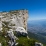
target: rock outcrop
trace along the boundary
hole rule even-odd
[[[26,30],[22,27],[17,27],[16,31],[15,31],[17,35],[18,36],[22,36],[27,37],[27,33],[28,34]]]
[[[28,18],[28,11],[27,10],[15,10],[15,11],[10,11],[10,12],[0,12],[0,32],[1,34],[0,35],[2,35],[2,37],[4,37],[7,38],[8,40],[6,40],[6,43],[8,43],[8,46],[16,46],[18,43],[16,43],[16,39],[19,39],[14,35],[14,33],[17,33],[17,36],[18,34],[20,35],[20,34],[24,36],[27,36],[27,18]],[[2,45],[3,45],[3,42],[1,41]],[[1,43],[0,46],[1,46]],[[19,33],[21,33],[19,34]]]
[[[27,35],[28,33],[27,33],[27,18],[28,18],[28,11],[27,10],[16,10],[16,11],[10,11],[10,12],[0,12],[0,38],[1,40],[0,40],[0,46],[23,46],[24,45],[24,46],[31,46],[34,45],[34,46],[44,46],[40,43],[34,41],[33,42],[31,42],[32,40],[30,40],[30,38],[28,37],[28,35]],[[17,36],[17,35],[23,36],[21,38]],[[17,35],[15,35],[15,32]],[[24,41],[23,41],[23,38],[24,38]],[[27,43],[25,44],[25,43]],[[16,36],[17,36],[17,37]],[[23,37],[24,36],[24,37]],[[18,38],[17,37],[18,37]],[[18,41],[17,40],[18,40]],[[21,42],[20,41],[21,41]],[[20,42],[20,43],[19,42]],[[22,42],[22,43],[21,43]],[[24,42],[24,43],[23,42]],[[33,44],[32,44],[33,43]],[[27,44],[27,45],[26,45]]]
[[[43,44],[41,43],[35,42],[35,46],[43,46]]]
[[[7,35],[10,39],[8,43],[8,46],[16,46],[16,40],[14,39],[19,39],[15,36],[14,35],[13,31],[7,31]]]
[[[5,24],[8,24],[8,27],[11,28],[15,31],[17,27],[23,27],[25,29],[25,31],[27,31],[27,18],[28,18],[28,11],[27,10],[15,10],[15,11],[10,11],[10,12],[0,12],[0,32],[2,29],[3,26],[7,26]],[[3,26],[2,26],[3,23]],[[4,24],[4,23],[6,23]]]

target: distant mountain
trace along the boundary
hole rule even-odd
[[[40,42],[44,44],[46,44],[46,38],[43,36],[38,34],[34,34],[34,33],[28,31],[28,35],[29,37],[39,41]]]
[[[45,44],[46,44],[46,20],[36,20],[28,22],[28,33],[29,37],[36,39],[41,42]]]
[[[36,20],[28,22],[28,29],[31,33],[32,32],[36,34],[40,34],[44,36],[46,36],[46,20]]]

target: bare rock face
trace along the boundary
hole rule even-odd
[[[35,46],[43,46],[43,44],[41,43],[35,42]]]
[[[0,32],[5,26],[7,30],[8,28],[9,30],[9,28],[15,31],[17,27],[22,27],[26,30],[24,31],[27,31],[27,24],[28,12],[27,10],[14,10],[16,11],[4,12],[0,12],[0,30],[1,28]]]
[[[17,36],[22,36],[26,37],[28,33],[27,32],[23,27],[17,27],[16,32]]]

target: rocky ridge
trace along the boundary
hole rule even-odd
[[[36,43],[35,45],[35,40],[30,39],[27,35],[28,34],[27,31],[27,24],[28,12],[27,10],[15,10],[17,11],[4,12],[0,12],[0,46],[31,46],[29,45],[34,46],[38,45],[37,44],[41,46],[43,45],[41,44]],[[16,38],[16,36],[17,36],[17,37]]]
[[[9,39],[7,40],[9,41],[5,41],[8,43],[8,46],[16,46],[16,41],[15,43],[16,40],[14,39],[18,39],[14,34],[15,31],[17,36],[18,35],[21,36],[19,35],[27,36],[27,24],[28,12],[27,10],[14,10],[16,11],[4,12],[0,12],[0,36],[2,36]],[[1,43],[3,42],[1,41],[0,41]],[[2,37],[0,37],[0,38],[1,38]],[[17,42],[17,44],[18,44],[18,43]]]

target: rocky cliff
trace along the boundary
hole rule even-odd
[[[12,30],[15,30],[17,27],[23,27],[27,31],[27,18],[28,18],[28,11],[27,10],[14,10],[14,11],[10,11],[10,12],[0,12],[0,32],[4,26],[6,27],[6,25],[5,24],[7,24],[7,25],[9,28],[12,28]],[[4,23],[6,23],[4,24]],[[6,28],[7,29],[7,28]]]
[[[15,10],[17,11],[4,12],[0,12],[0,46],[39,46],[37,45],[41,46],[43,44],[36,42],[35,44],[35,40],[31,39],[28,37],[27,28],[27,24],[28,12],[27,10]]]

